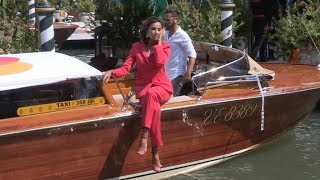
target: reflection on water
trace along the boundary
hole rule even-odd
[[[284,180],[288,179],[293,180],[316,180],[320,179],[320,110],[314,112],[301,124],[293,131],[257,149],[244,154],[220,164],[202,170],[169,178],[171,180],[241,180]]]

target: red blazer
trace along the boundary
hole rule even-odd
[[[132,66],[136,63],[137,75],[137,79],[135,83],[135,90],[136,98],[138,99],[146,94],[147,90],[152,86],[162,86],[167,92],[173,93],[173,88],[171,82],[168,77],[165,71],[164,66],[168,59],[171,53],[170,45],[166,43],[162,43],[162,45],[154,45],[151,50],[149,57],[148,56],[143,42],[137,42],[133,44],[129,54],[124,64],[119,68],[112,71],[112,74],[116,77],[120,77],[128,74]]]

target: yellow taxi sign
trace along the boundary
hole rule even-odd
[[[20,116],[24,116],[37,114],[46,113],[52,112],[65,110],[78,108],[79,107],[89,106],[100,105],[105,103],[105,99],[102,97],[94,97],[96,98],[79,99],[77,100],[65,101],[53,103],[45,104],[30,106],[21,107],[17,109],[17,114]]]

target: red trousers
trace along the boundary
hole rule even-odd
[[[148,128],[150,130],[151,140],[152,147],[157,147],[163,145],[162,137],[161,132],[161,107],[160,109],[161,104],[165,103],[166,102],[170,99],[172,93],[166,91],[163,87],[159,86],[154,86],[149,89],[145,95],[139,99],[139,100],[142,105],[142,127]]]

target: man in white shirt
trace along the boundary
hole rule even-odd
[[[165,67],[166,72],[170,79],[172,83],[174,90],[174,96],[177,96],[186,94],[185,90],[182,90],[182,86],[187,83],[191,83],[191,73],[195,64],[195,60],[197,55],[193,45],[191,39],[187,33],[179,27],[179,18],[180,14],[178,10],[174,8],[168,8],[165,13],[164,20],[165,22],[165,26],[167,30],[164,37],[165,42],[169,43],[171,46],[171,55]],[[183,94],[182,91],[185,91]]]

